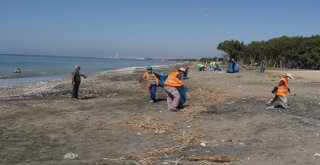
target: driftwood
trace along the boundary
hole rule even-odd
[[[231,160],[229,157],[225,156],[218,157],[212,156],[204,156],[200,157],[192,156],[190,157],[188,157],[187,160],[192,161],[200,161],[204,160],[214,162],[230,162]]]

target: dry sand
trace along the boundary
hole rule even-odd
[[[143,71],[137,71],[130,73],[109,73],[84,80],[80,87],[80,101],[74,101],[70,99],[71,85],[69,81],[63,81],[46,85],[0,89],[0,164],[97,164],[124,164],[129,165],[160,164],[184,164],[188,165],[217,164],[212,162],[204,161],[193,162],[186,159],[190,156],[228,156],[232,161],[221,164],[231,165],[246,164],[259,165],[282,164],[320,164],[320,71],[289,70],[296,79],[290,81],[291,94],[288,95],[290,109],[267,109],[265,104],[272,96],[271,91],[282,73],[288,72],[274,70],[261,74],[249,70],[235,74],[220,73],[207,71],[197,72],[191,70],[189,74],[190,79],[184,80],[189,89],[186,107],[180,112],[171,112],[167,111],[165,91],[159,87],[157,93],[158,103],[148,103],[148,92],[145,85],[137,86],[136,79],[142,75]],[[70,160],[63,157],[68,153],[73,153],[78,155],[77,159]],[[174,68],[161,70],[166,73]]]

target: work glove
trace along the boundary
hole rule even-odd
[[[291,92],[289,87],[288,90],[289,94]]]
[[[272,94],[276,93],[276,92],[278,88],[276,85],[272,91]]]

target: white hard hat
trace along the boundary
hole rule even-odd
[[[293,79],[293,78],[292,74],[288,73],[285,75],[291,79]]]
[[[179,71],[181,71],[185,72],[187,70],[184,68],[179,68]]]

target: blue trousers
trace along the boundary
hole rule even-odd
[[[155,94],[157,89],[157,85],[153,85],[149,88],[150,94],[150,100],[156,101],[156,99]]]

